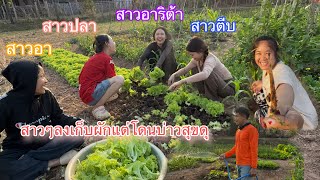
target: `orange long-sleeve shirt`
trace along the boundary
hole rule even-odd
[[[234,154],[236,154],[236,164],[238,165],[242,165],[251,166],[251,168],[257,168],[258,152],[258,140],[259,136],[258,132],[256,128],[250,124],[241,129],[242,130],[238,129],[236,133],[235,142],[235,144],[231,150],[225,153],[226,158],[230,157]]]

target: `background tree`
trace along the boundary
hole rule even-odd
[[[14,23],[11,11],[9,7],[9,3],[13,3],[12,2],[11,0],[5,1],[3,0],[3,4],[5,5],[5,8],[7,16],[9,19],[12,25],[13,23],[14,25]]]

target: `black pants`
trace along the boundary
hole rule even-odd
[[[221,102],[225,97],[234,95],[235,93],[235,88],[233,84],[231,84],[227,85],[228,82],[227,82],[217,73],[213,71],[212,71],[208,78],[202,81],[197,82],[193,83],[193,86],[197,88],[200,94],[202,94],[207,98],[215,101],[219,101]],[[199,73],[199,71],[196,67],[191,70],[193,75]]]
[[[51,160],[56,159],[60,157],[65,153],[74,148],[81,146],[83,142],[83,138],[77,137],[56,137],[41,147],[37,149],[33,150],[15,149],[6,149],[0,153],[0,180],[32,180],[46,172],[48,167],[48,161]]]

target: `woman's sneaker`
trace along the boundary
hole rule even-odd
[[[99,120],[103,120],[109,118],[111,116],[109,112],[106,110],[104,106],[100,106],[98,107],[92,111],[93,116],[97,119]]]

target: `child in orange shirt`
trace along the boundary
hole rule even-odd
[[[248,120],[250,114],[248,109],[243,107],[238,107],[240,108],[236,108],[233,115],[234,121],[238,126],[238,131],[237,129],[235,140],[235,144],[232,149],[225,153],[220,155],[220,159],[230,158],[233,154],[236,154],[236,160],[238,175],[240,177],[250,174],[252,176],[256,176],[257,163],[258,157],[258,139],[259,135],[257,130]],[[248,180],[252,177],[245,177],[247,178],[242,178],[242,180]]]

